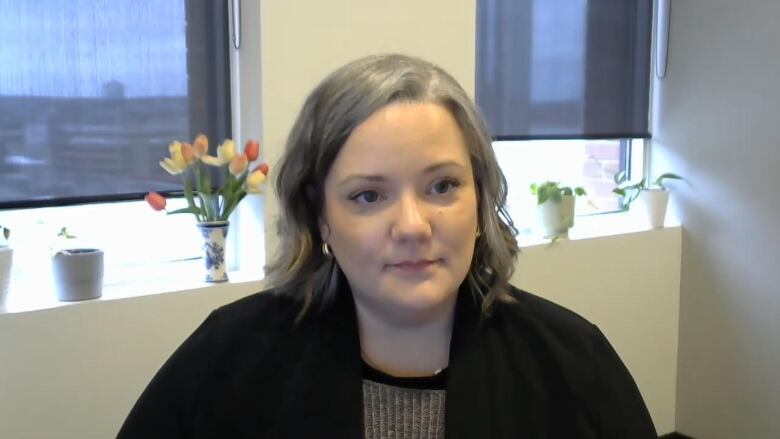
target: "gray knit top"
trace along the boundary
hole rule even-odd
[[[446,388],[446,369],[431,377],[407,378],[394,377],[383,373],[364,363],[363,372],[364,439],[444,439],[444,423]]]

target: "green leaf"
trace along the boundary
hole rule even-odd
[[[201,213],[199,208],[197,207],[186,207],[188,208],[183,208],[171,211],[168,211],[168,215],[176,214],[189,213],[193,214],[198,215]]]
[[[627,175],[626,171],[620,171],[613,176],[613,179],[616,185],[619,185],[626,181]]]
[[[539,191],[537,196],[538,200],[538,204],[540,205],[544,203],[548,200],[548,196],[547,191],[541,190],[543,191]]]
[[[553,202],[558,203],[560,203],[562,200],[562,196],[560,191],[553,191],[550,196],[550,198]]]
[[[203,174],[204,175],[203,180],[204,178],[203,187],[202,191],[203,190],[205,194],[210,195],[212,194],[212,189],[211,185],[212,183],[211,178],[211,174],[207,168]]]
[[[203,214],[203,220],[208,221],[213,221],[217,219],[217,217],[215,213],[211,195],[208,194],[198,193],[198,197],[200,201],[201,207]]]
[[[582,196],[586,195],[586,191],[581,187],[576,187],[574,191],[577,196]]]
[[[625,189],[619,188],[614,188],[612,192],[621,196],[625,196]]]
[[[530,186],[530,190],[533,195],[537,195],[538,193],[538,187],[536,183],[532,183]]]
[[[77,237],[76,236],[69,233],[66,227],[62,227],[58,234],[57,235],[58,237],[62,237],[66,239],[74,239]]]
[[[674,173],[672,173],[668,172],[670,173],[665,173],[661,175],[656,179],[655,184],[657,186],[663,189],[666,189],[663,183],[664,178],[665,179],[672,179],[681,180],[684,178]]]
[[[565,187],[561,189],[560,192],[563,195],[572,196],[572,189],[569,187]]]
[[[222,215],[220,216],[220,220],[227,220],[234,209],[247,194],[244,190],[240,190],[235,197],[230,200],[229,204],[226,202],[226,207],[223,211]]]

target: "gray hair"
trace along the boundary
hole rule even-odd
[[[507,191],[506,180],[497,163],[485,124],[473,102],[455,80],[441,68],[424,60],[403,55],[393,54],[365,57],[346,64],[329,75],[308,96],[288,138],[286,149],[276,174],[276,189],[280,204],[278,231],[281,238],[280,250],[275,259],[267,268],[268,281],[276,290],[303,300],[301,316],[313,305],[324,307],[332,302],[344,277],[334,257],[323,252],[319,224],[324,205],[324,181],[340,150],[354,130],[378,110],[393,103],[436,103],[448,109],[454,117],[463,135],[470,157],[477,189],[479,230],[472,262],[466,280],[472,293],[482,298],[482,310],[487,313],[496,301],[510,301],[509,282],[518,250],[515,228],[505,208]]]

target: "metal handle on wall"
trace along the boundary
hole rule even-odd
[[[668,58],[668,53],[670,22],[671,0],[658,0],[657,25],[655,68],[656,77],[660,79],[666,77]]]
[[[241,39],[240,41],[241,29],[241,0],[232,0],[232,6],[231,10],[233,27],[233,45],[236,50],[240,49]]]

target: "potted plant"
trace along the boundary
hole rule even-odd
[[[664,184],[664,180],[681,180],[682,177],[674,173],[669,172],[661,174],[655,181],[648,185],[645,177],[638,182],[630,185],[627,181],[627,175],[624,170],[614,175],[614,180],[617,187],[612,191],[622,197],[621,206],[623,210],[628,210],[632,202],[639,199],[647,214],[650,226],[654,228],[659,228],[663,227],[667,209],[670,193]]]
[[[572,188],[568,186],[562,186],[556,182],[547,181],[539,185],[535,183],[530,186],[531,193],[537,197],[537,215],[545,238],[556,238],[568,236],[568,230],[574,225],[574,218],[575,196],[581,196],[586,195],[586,191],[581,187]]]
[[[102,296],[103,275],[104,267],[104,255],[102,250],[94,248],[85,248],[74,246],[72,241],[77,238],[69,232],[66,227],[62,227],[57,236],[61,243],[52,258],[52,264],[54,283],[59,301],[78,301],[98,298]]]
[[[250,140],[246,142],[243,152],[237,152],[234,140],[226,139],[217,148],[217,156],[208,155],[209,142],[205,134],[198,134],[192,144],[176,141],[171,142],[169,146],[170,157],[165,158],[159,164],[168,173],[181,176],[183,181],[183,192],[188,207],[171,211],[166,210],[166,198],[159,193],[150,192],[144,198],[154,210],[164,210],[169,214],[180,214],[185,213],[194,215],[204,241],[202,246],[206,271],[205,281],[210,282],[223,282],[228,280],[225,261],[225,242],[231,213],[248,194],[261,194],[269,169],[268,163],[262,163],[253,169],[249,166],[260,156],[260,147],[258,141]],[[211,179],[212,170],[222,174],[223,184],[215,188]]]
[[[0,305],[0,309],[4,309],[7,295],[10,283],[11,272],[13,257],[13,250],[8,243],[8,239],[10,238],[10,229],[0,225]]]

